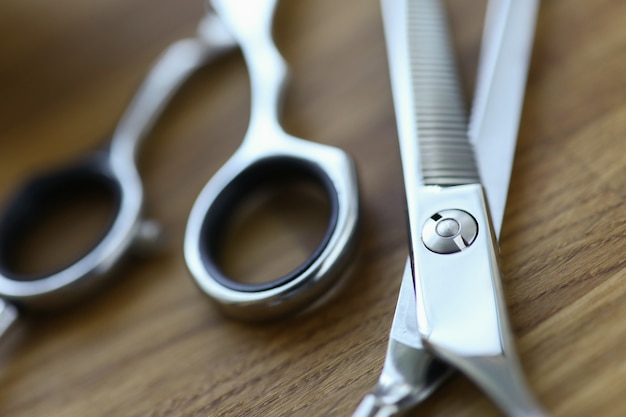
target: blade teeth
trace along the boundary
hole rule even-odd
[[[454,185],[478,182],[478,176],[472,148],[468,141],[467,132],[467,116],[456,71],[455,57],[450,46],[446,18],[437,0],[413,0],[408,2],[409,35],[411,42],[410,59],[415,101],[415,108],[423,181],[427,185]]]
[[[456,177],[443,177],[439,176],[427,177],[425,176],[423,179],[423,185],[444,186],[453,186],[479,182],[479,178],[477,177],[472,178],[464,176]]]

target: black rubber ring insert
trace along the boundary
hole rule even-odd
[[[243,292],[258,292],[276,288],[293,280],[311,265],[316,260],[327,245],[337,224],[338,218],[338,204],[337,192],[330,178],[320,167],[309,161],[290,157],[275,157],[264,159],[251,165],[242,171],[218,196],[209,209],[201,225],[199,248],[204,266],[209,273],[222,285],[230,289]],[[328,227],[322,241],[311,255],[298,267],[286,275],[269,282],[256,284],[243,283],[228,278],[219,268],[217,260],[220,253],[226,226],[236,207],[258,187],[273,184],[278,185],[291,180],[306,180],[321,186],[326,192],[330,205],[330,218]]]
[[[109,222],[108,231],[119,213],[121,206],[122,189],[119,181],[110,168],[108,152],[100,151],[80,160],[73,164],[54,171],[44,173],[26,182],[9,200],[0,219],[0,271],[5,277],[18,281],[33,281],[47,277],[66,268],[62,267],[50,272],[38,274],[18,274],[11,267],[11,262],[26,235],[53,209],[60,207],[80,195],[96,192],[110,195],[113,200],[114,209]],[[92,247],[87,249],[84,253],[91,251],[105,236],[106,231]]]

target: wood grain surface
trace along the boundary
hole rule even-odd
[[[343,148],[353,156],[358,166],[362,207],[359,246],[351,280],[331,302],[309,314],[269,324],[246,324],[229,319],[194,286],[183,261],[182,245],[187,216],[200,189],[240,143],[249,116],[249,84],[241,55],[236,52],[200,71],[179,94],[156,127],[142,152],[141,171],[146,187],[146,214],[162,223],[168,240],[160,255],[130,263],[109,287],[85,302],[60,312],[27,315],[0,345],[0,416],[55,416],[348,416],[375,383],[381,368],[407,250],[407,235],[401,170],[378,1],[283,0],[276,15],[275,38],[293,71],[283,118],[285,129],[294,135]],[[501,238],[501,261],[507,302],[518,349],[532,389],[551,416],[624,416],[626,407],[626,2],[615,0],[549,0],[541,5],[508,206]],[[0,197],[4,201],[16,186],[34,172],[62,164],[103,143],[151,63],[170,42],[193,34],[204,8],[201,0],[58,0],[6,0],[0,3]],[[283,208],[284,198],[250,224],[263,226],[243,230],[225,260],[243,273],[288,266],[318,238],[306,227],[296,234],[298,221],[316,225],[320,217],[317,208],[299,218]],[[417,416],[500,416],[483,394],[458,373],[413,412]],[[447,2],[466,89],[472,91],[484,3],[457,0]],[[35,268],[57,259],[56,249],[69,247],[67,231],[78,228],[81,235],[98,218],[80,223],[74,214],[68,225],[44,230],[22,251],[22,264]],[[259,256],[259,247],[275,248],[283,256]],[[250,234],[260,245],[246,245]],[[276,239],[259,238],[266,232]]]

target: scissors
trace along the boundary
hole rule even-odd
[[[392,325],[386,358],[378,385],[363,399],[354,416],[391,416],[405,411],[422,401],[455,369],[462,372],[481,388],[507,416],[546,416],[533,396],[524,378],[508,322],[498,267],[497,246],[506,200],[534,32],[538,0],[491,0],[487,11],[471,119],[467,121],[444,9],[438,0],[381,0],[403,169],[411,246]]]
[[[61,306],[95,291],[101,287],[131,249],[148,249],[159,236],[157,224],[143,218],[143,188],[136,166],[136,160],[140,142],[145,138],[168,103],[181,86],[196,70],[235,46],[234,41],[219,19],[209,9],[199,25],[197,37],[177,41],[167,48],[151,69],[116,127],[106,148],[88,155],[70,165],[34,178],[23,185],[10,200],[0,221],[0,314],[0,336],[12,325],[18,316],[18,309],[44,310]],[[114,212],[108,228],[98,242],[70,265],[47,273],[27,274],[16,271],[11,262],[16,244],[23,239],[33,224],[40,220],[52,207],[62,206],[78,193],[94,190],[113,199]]]
[[[288,74],[287,64],[277,49],[272,38],[272,23],[277,0],[211,0],[210,4],[223,21],[241,48],[250,78],[251,90],[251,110],[249,124],[242,144],[206,185],[199,195],[192,209],[186,229],[184,249],[187,266],[199,288],[233,316],[244,320],[259,320],[272,319],[307,309],[319,298],[332,292],[333,284],[340,282],[354,249],[358,217],[358,187],[354,165],[351,158],[343,151],[337,148],[307,141],[287,134],[280,126],[279,113]],[[259,284],[240,282],[226,275],[220,267],[218,262],[224,230],[234,210],[251,193],[267,185],[279,185],[297,179],[313,182],[326,192],[330,204],[331,216],[326,233],[320,244],[307,260],[287,275]]]

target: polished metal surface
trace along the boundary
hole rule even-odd
[[[373,391],[366,395],[352,417],[379,417],[396,416],[412,408],[423,400],[443,382],[452,373],[451,369],[445,365],[424,349],[417,328],[417,321],[415,316],[416,304],[410,260],[407,260],[401,284],[398,300],[390,333],[389,342],[384,365],[377,385]]]
[[[539,0],[512,1],[508,0],[491,0],[488,7],[475,89],[468,130],[468,135],[474,148],[479,173],[489,204],[492,222],[498,237],[504,215],[520,120],[533,42]]]
[[[414,113],[415,118],[423,184],[447,186],[461,184],[475,183],[479,181],[474,155],[467,136],[467,119],[461,86],[458,79],[456,61],[449,38],[445,12],[439,2],[414,0],[407,2],[407,35],[410,40],[408,45]]]
[[[475,219],[468,213],[462,210],[455,209],[439,211],[427,218],[422,230],[422,240],[425,246],[430,250],[436,253],[443,254],[452,254],[467,249],[474,241],[478,232],[478,226]]]
[[[516,354],[506,312],[497,259],[497,242],[503,214],[518,124],[533,33],[537,2],[491,1],[484,35],[472,128],[468,130],[456,77],[456,70],[442,6],[437,0],[382,0],[383,14],[405,183],[411,244],[412,276],[414,283],[415,310],[407,313],[417,322],[415,333],[420,339],[425,354],[431,354],[466,374],[509,416],[540,416],[545,415],[529,390]],[[489,203],[473,163],[475,155],[489,198]],[[495,228],[489,215],[494,209],[498,218]],[[466,213],[471,222],[459,219],[459,213]],[[471,229],[469,241],[461,235]]]
[[[199,24],[196,37],[177,41],[166,49],[149,72],[115,129],[111,139],[112,157],[129,166],[134,165],[140,146],[169,102],[188,78],[200,68],[215,58],[235,48],[235,41],[222,22],[212,11],[208,11]]]
[[[495,242],[492,238],[491,227],[481,186],[476,184],[440,189],[424,187],[416,191],[419,207],[414,217],[425,222],[433,211],[440,211],[441,207],[456,207],[472,215],[478,225],[478,232],[473,243],[465,250],[452,254],[435,253],[421,244],[419,234],[411,236],[415,266],[415,280],[418,310],[417,319],[419,332],[423,342],[432,350],[451,352],[460,356],[490,356],[508,352],[510,331],[506,325],[505,308],[500,289],[500,280],[497,262]]]
[[[143,189],[135,162],[138,145],[149,132],[169,101],[188,77],[200,67],[234,47],[234,41],[214,14],[209,12],[200,25],[197,38],[180,40],[168,47],[151,69],[123,115],[111,138],[109,151],[104,153],[105,171],[119,188],[120,200],[116,216],[106,234],[91,251],[64,269],[32,279],[20,279],[11,274],[0,274],[0,296],[24,307],[39,309],[58,307],[95,290],[108,279],[111,272],[132,248],[138,246],[144,249],[152,244],[145,239],[152,240],[159,233],[145,233],[147,229],[154,229],[154,223],[142,219]]]
[[[283,94],[288,75],[287,65],[277,49],[272,38],[272,23],[277,0],[212,0],[211,4],[233,34],[242,50],[251,82],[251,111],[249,125],[242,144],[234,154],[206,185],[195,202],[187,224],[184,248],[187,266],[200,289],[232,316],[248,320],[264,320],[291,314],[308,307],[338,282],[353,252],[358,216],[358,202],[356,172],[351,158],[340,149],[299,139],[284,132],[279,120]],[[328,233],[328,239],[319,252],[290,279],[262,289],[251,289],[222,275],[221,271],[210,268],[207,263],[208,254],[202,249],[207,236],[202,233],[209,212],[226,189],[233,189],[233,185],[244,172],[261,163],[278,159],[291,161],[293,166],[312,167],[330,183],[337,202],[334,225]],[[207,235],[220,234],[208,227]]]

